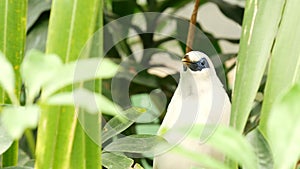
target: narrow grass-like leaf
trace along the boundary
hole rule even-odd
[[[270,109],[277,98],[281,96],[287,89],[297,82],[298,71],[300,68],[300,47],[299,49],[300,33],[299,31],[300,27],[299,12],[297,7],[300,6],[300,0],[290,0],[285,2],[286,3],[279,30],[277,34],[276,41],[273,48],[272,53],[269,69],[267,83],[266,81],[265,94],[263,104],[260,124],[260,128],[264,134],[266,131],[266,126],[268,122]]]
[[[98,14],[100,0],[92,0],[88,1],[82,0],[53,0],[51,10],[48,32],[46,50],[46,54],[53,53],[58,55],[65,64],[75,60],[79,57],[81,51],[86,43],[93,33],[95,28],[95,24]],[[36,158],[36,162],[35,166],[37,169],[44,168],[52,168],[57,169],[74,167],[69,163],[76,161],[81,161],[86,169],[88,166],[83,162],[87,159],[81,157],[87,154],[79,155],[73,158],[71,155],[75,148],[81,149],[86,146],[81,142],[76,141],[77,145],[74,145],[74,142],[78,120],[75,114],[75,106],[49,106],[45,105],[41,115],[41,119],[39,125]],[[94,163],[93,168],[99,168],[100,155],[96,155],[90,162]],[[88,152],[98,150],[94,149],[88,150],[84,150]],[[65,92],[71,89],[70,87],[63,90]],[[68,76],[63,76],[63,78],[69,78],[69,74]],[[72,80],[72,78],[74,74],[70,75]]]
[[[260,84],[271,50],[281,17],[281,16],[285,0],[264,1],[256,0],[251,0],[246,3],[243,25],[242,30],[242,35],[240,43],[240,48],[238,56],[236,78],[233,93],[231,121],[231,125],[235,127],[239,132],[243,132],[245,125],[253,104],[253,102]]]
[[[267,126],[267,134],[269,138],[271,147],[274,155],[274,169],[288,169],[293,168],[299,158],[300,154],[300,146],[299,148],[300,137],[299,133],[300,129],[300,112],[299,114],[300,106],[299,102],[300,94],[300,84],[297,84],[290,89],[286,94],[275,102],[271,110]]]
[[[26,34],[26,24],[27,4],[27,0],[18,1],[20,0],[1,0],[0,3],[0,49],[13,66],[15,73],[15,85],[14,83],[15,88],[14,92],[16,96],[20,96],[21,82],[21,78],[19,74],[19,70],[21,62],[24,56],[24,50]],[[17,165],[18,159],[18,141],[15,141],[9,149],[3,154],[2,159],[2,166],[4,167],[9,166],[13,166]],[[0,87],[0,104],[6,103],[10,103],[9,99],[6,96],[3,90]],[[12,101],[16,104],[16,101]]]
[[[248,141],[252,144],[253,149],[254,148],[258,161],[257,159],[258,165],[258,169],[269,169],[274,168],[273,166],[274,162],[273,159],[273,155],[271,151],[270,147],[267,141],[260,131],[258,129],[254,129],[256,130],[251,131],[247,136]]]
[[[16,89],[15,93],[17,96],[20,94],[21,82],[19,72],[20,65],[24,55],[24,51],[26,32],[26,22],[27,4],[27,0],[20,1],[16,0],[1,0],[0,3],[0,49],[13,66],[16,76],[15,75],[16,81],[15,79],[16,84],[14,84]],[[0,91],[0,97],[2,102],[2,97],[4,97],[2,91]]]
[[[2,169],[35,169],[32,167],[18,166],[14,167],[6,167]]]

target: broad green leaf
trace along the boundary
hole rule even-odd
[[[3,108],[3,110],[1,116],[2,123],[5,128],[10,136],[14,139],[20,139],[22,135],[26,128],[35,128],[37,125],[40,111],[38,106],[28,106],[24,107],[16,106],[10,106],[12,107],[7,107]]]
[[[51,6],[51,0],[28,0],[28,8],[27,25],[27,30],[29,30],[39,17],[42,13],[48,10],[50,10]]]
[[[103,112],[105,114],[113,116],[119,114],[120,111],[121,113],[121,108],[115,104],[110,100],[101,94],[92,92],[86,89],[80,88],[82,89],[77,89],[72,92],[65,92],[56,94],[50,97],[45,102],[49,105],[59,105],[76,106],[80,107],[84,109],[88,112],[94,114],[99,112]]]
[[[103,166],[107,168],[108,169],[130,169],[133,164],[134,164],[134,160],[131,159],[123,155],[112,153],[103,153],[102,156],[102,162]]]
[[[112,78],[116,73],[118,69],[118,66],[110,60],[108,59],[90,58],[92,59],[83,59],[73,62],[66,64],[62,67],[57,69],[55,76],[49,80],[47,84],[44,86],[43,97],[47,98],[48,97],[56,91],[68,85],[89,80],[97,79],[101,79]]]
[[[270,149],[269,145],[267,141],[258,129],[256,129],[252,131],[246,136],[248,140],[252,145],[253,149],[254,148],[258,161],[257,159],[258,165],[258,169],[270,169],[274,168],[273,165],[274,164],[273,159],[273,155]]]
[[[257,168],[256,161],[256,156],[252,147],[251,146],[244,137],[235,130],[231,128],[226,128],[222,126],[219,126],[215,133],[212,136],[208,141],[209,145],[210,144],[217,149],[222,152],[228,157],[233,160],[237,162],[246,169],[253,169]]]
[[[161,90],[156,90],[155,94],[154,91],[149,94],[140,94],[132,95],[131,98],[132,105],[135,107],[139,107],[144,109],[147,111],[141,115],[136,121],[142,123],[148,123],[153,121],[159,117],[163,112],[165,109],[167,102],[167,101]]]
[[[132,125],[139,116],[143,113],[141,109],[131,108],[121,113],[123,114],[117,113],[119,114],[107,122],[103,128],[102,133],[102,143],[106,142],[109,139],[115,136],[125,130]]]
[[[253,102],[260,84],[260,82],[263,76],[275,37],[277,33],[280,20],[284,5],[284,0],[265,1],[255,0],[251,0],[246,3],[245,11],[242,29],[242,37],[241,37],[239,53],[237,59],[237,67],[235,83],[233,92],[231,122],[231,126],[234,126],[238,131],[242,133],[246,124],[248,117],[253,105]]]
[[[32,103],[36,95],[38,95],[39,91],[40,91],[42,86],[54,76],[58,68],[62,67],[62,62],[58,56],[50,54],[46,55],[38,51],[34,50],[31,50],[26,56],[21,66],[21,74],[22,76],[27,89],[27,103]]]
[[[141,153],[147,155],[153,155],[155,152],[156,147],[158,144],[165,143],[165,140],[161,137],[154,135],[130,135],[132,136],[128,136],[115,140],[104,148],[104,151],[109,152],[120,152],[137,153]]]
[[[193,150],[188,150],[182,147],[178,146],[172,150],[173,152],[178,154],[184,157],[186,157],[195,162],[196,163],[203,165],[208,168],[225,169],[230,169],[227,165],[222,162],[219,161],[210,157],[210,156],[203,154],[198,153],[200,152],[191,151]]]
[[[3,89],[7,92],[12,102],[16,104],[17,103],[18,103],[17,99],[14,93],[15,83],[15,77],[13,68],[9,61],[7,60],[3,54],[3,53],[0,52],[0,71],[0,84]]]
[[[138,124],[134,127],[136,127],[136,130],[137,134],[150,134],[154,135],[158,133],[157,132],[159,129],[160,125],[158,124]]]
[[[13,142],[13,140],[7,132],[5,128],[3,127],[2,122],[1,120],[0,123],[0,155],[4,153],[2,152],[4,152],[10,147]]]
[[[211,136],[207,137],[207,144],[208,144],[215,148],[222,153],[228,158],[237,162],[246,169],[255,169],[257,168],[256,157],[254,150],[249,142],[243,137],[244,136],[232,128],[227,127],[219,125],[217,128]],[[193,129],[191,134],[191,138],[195,139],[199,139],[199,131],[203,132],[203,134],[207,134],[203,130],[203,126],[197,125],[195,130]],[[205,129],[209,128],[210,126],[205,126]],[[212,126],[213,130],[216,127]]]
[[[269,69],[268,76],[265,89],[265,94],[263,104],[260,124],[260,128],[264,134],[266,131],[266,126],[268,122],[270,109],[277,98],[281,96],[287,89],[297,82],[299,74],[300,64],[300,50],[298,44],[300,40],[300,32],[298,31],[300,28],[300,21],[297,17],[299,16],[299,12],[297,6],[300,6],[300,0],[290,0],[286,2],[285,7],[280,25],[272,52]]]
[[[274,157],[274,169],[288,169],[293,168],[300,156],[300,149],[299,145],[300,141],[300,137],[299,133],[300,129],[300,112],[299,114],[300,108],[299,100],[300,96],[300,83],[292,87],[288,92],[281,97],[274,103],[272,108],[270,114],[267,126],[267,134],[269,138],[271,147]]]

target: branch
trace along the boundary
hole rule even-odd
[[[197,17],[198,9],[200,2],[200,0],[196,0],[193,11],[190,21],[188,34],[186,46],[186,53],[190,52],[191,50],[192,52],[192,48],[194,39],[195,28],[195,25],[197,21]]]

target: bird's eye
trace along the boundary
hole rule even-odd
[[[201,60],[200,63],[202,66],[205,66],[206,64],[205,60]]]

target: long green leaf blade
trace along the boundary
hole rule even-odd
[[[274,156],[274,169],[286,169],[295,168],[294,166],[299,158],[300,154],[300,146],[299,148],[300,137],[299,133],[300,129],[300,112],[299,114],[300,106],[299,102],[300,94],[300,84],[297,84],[290,89],[284,96],[277,100],[271,110],[267,127],[267,134],[269,137],[270,143]]]
[[[300,50],[299,46],[300,36],[300,21],[298,17],[299,13],[298,7],[300,6],[300,0],[290,0],[286,2],[282,20],[278,32],[272,53],[268,75],[268,78],[266,84],[264,100],[262,110],[260,125],[261,131],[265,134],[267,122],[269,118],[269,113],[271,108],[274,104],[275,100],[280,96],[290,87],[297,82],[298,71],[300,67]]]
[[[100,0],[93,0],[89,1],[81,0],[53,0],[52,5],[50,19],[49,23],[46,53],[54,53],[60,56],[65,63],[76,60],[79,56],[82,49],[87,41],[91,36],[95,28],[95,24],[98,13]],[[50,108],[46,106],[46,108],[42,111],[38,135],[37,150],[36,168],[52,168],[56,169],[65,168],[69,168],[74,165],[69,164],[74,161],[74,160],[71,156],[74,147],[80,149],[85,146],[78,140],[74,142],[78,121],[76,116],[74,107],[61,106],[51,106]],[[97,167],[95,168],[99,168],[100,155],[93,157],[93,161]],[[84,164],[85,158],[80,158],[83,156],[79,155],[74,159],[81,163]],[[68,91],[69,87],[63,91]],[[85,152],[81,151],[79,152],[83,153]],[[81,154],[84,156],[87,154]]]
[[[236,77],[233,95],[231,123],[238,131],[242,132],[252,107],[255,96],[258,89],[268,60],[275,36],[277,32],[284,4],[284,0],[263,1],[257,0],[249,0],[246,5],[241,38],[240,49],[238,56]]]
[[[21,83],[21,79],[19,73],[20,64],[22,60],[24,55],[24,51],[26,32],[26,24],[27,4],[27,0],[21,0],[23,1],[15,0],[1,0],[0,3],[0,49],[6,57],[12,64],[15,72],[15,95],[18,96],[20,95]],[[2,163],[3,167],[17,165],[18,157],[18,143],[16,140],[9,149],[4,154],[2,159]],[[9,100],[2,89],[0,87],[0,104],[9,103]]]

